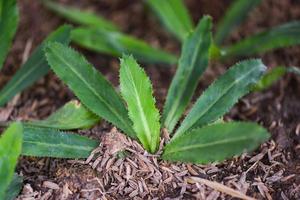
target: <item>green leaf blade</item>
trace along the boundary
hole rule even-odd
[[[19,194],[22,188],[23,182],[23,177],[19,176],[16,174],[15,173],[13,179],[8,188],[5,195],[4,200],[15,200],[16,198]]]
[[[82,25],[94,27],[98,27],[104,29],[115,31],[118,31],[119,29],[116,25],[100,16],[88,11],[85,11],[81,10],[71,7],[62,5],[49,0],[43,0],[43,2],[45,6],[59,15],[67,19],[72,22]]]
[[[115,57],[120,57],[124,54],[132,54],[137,60],[148,63],[159,63],[174,64],[177,60],[176,56],[157,48],[152,47],[143,41],[125,34],[118,32],[110,31],[98,28],[82,27],[73,30],[71,36],[73,42],[80,46],[97,52],[106,54],[111,55]]]
[[[269,137],[268,131],[254,123],[236,122],[232,122],[228,123],[220,123],[206,126],[202,128],[192,130],[170,142],[165,148],[162,158],[166,160],[188,162],[205,164],[211,162],[222,161],[225,159],[247,152],[254,150],[262,143],[266,141]]]
[[[21,124],[19,123],[12,123],[8,128],[3,134],[0,139],[0,199],[4,199],[5,193],[13,179],[15,168],[17,164],[18,158],[21,152],[22,146],[23,128]]]
[[[74,133],[67,133],[63,132],[53,129],[32,127],[28,126],[25,126],[24,129],[23,146],[22,151],[22,155],[29,156],[44,157],[67,158],[87,158],[90,154],[92,150],[96,148],[100,144],[96,141],[88,138]]]
[[[24,124],[28,125],[41,127],[58,129],[63,130],[84,129],[91,127],[100,121],[100,118],[96,115],[87,109],[77,101],[75,100],[74,100],[67,103],[61,108],[59,109],[44,120],[38,121],[27,122]]]
[[[45,50],[47,59],[49,64],[58,77],[68,86],[87,108],[99,116],[110,122],[122,130],[131,137],[135,137],[135,134],[131,126],[131,122],[128,116],[126,108],[121,98],[110,83],[106,80],[104,76],[94,68],[92,66],[83,56],[74,50],[64,45],[57,43],[49,43]]]
[[[176,132],[173,138],[181,135],[188,131],[190,131],[195,128],[197,128],[210,123],[218,119],[224,115],[238,100],[241,97],[248,93],[253,86],[262,76],[266,70],[266,66],[260,60],[256,60],[252,59],[254,60],[249,60],[238,63],[232,67],[216,81],[200,96],[185,119],[184,120],[179,128]]]
[[[166,28],[169,31],[180,41],[183,41],[187,35],[193,28],[193,23],[190,15],[182,0],[146,0],[146,2],[152,9],[157,15],[162,23]]]
[[[300,44],[300,21],[293,21],[295,22],[290,22],[270,29],[256,34],[238,42],[222,50],[225,58],[230,57],[245,56],[249,56],[261,53],[264,53],[268,51],[280,48],[287,47]]]
[[[19,92],[32,85],[32,84],[43,76],[47,74],[50,69],[44,56],[43,49],[46,43],[51,41],[55,41],[67,44],[69,44],[71,27],[66,25],[62,26],[55,31],[50,34],[41,45],[36,48],[29,58],[20,68],[17,72],[11,79],[2,89],[0,92],[0,106],[2,106],[8,101],[15,95]]]
[[[205,15],[199,23],[194,33],[189,36],[184,43],[183,47],[182,54],[179,61],[179,66],[173,79],[168,93],[164,109],[163,116],[163,121],[166,128],[171,132],[172,132],[174,128],[187,106],[193,95],[199,81],[200,77],[206,69],[208,65],[209,55],[209,51],[211,43],[211,28],[212,26],[210,17],[206,16]]]
[[[128,105],[129,115],[133,123],[133,127],[139,139],[143,145],[149,152],[154,153],[157,149],[159,143],[160,129],[160,123],[159,121],[160,117],[159,112],[155,106],[155,100],[153,96],[152,86],[150,80],[143,69],[139,67],[139,66],[133,58],[132,56],[124,56],[121,60],[120,78],[121,92],[122,96],[126,101]]]
[[[250,11],[252,10],[260,4],[262,0],[235,0],[234,2],[226,12],[224,17],[223,18],[219,23],[217,27],[217,31],[215,36],[215,40],[217,45],[221,45],[225,38],[239,25],[246,19]]]
[[[4,62],[12,43],[14,37],[17,30],[18,22],[19,24],[19,13],[16,0],[1,0],[0,3],[0,42],[0,70],[2,69]]]

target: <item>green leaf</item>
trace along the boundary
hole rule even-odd
[[[124,56],[121,60],[120,78],[121,94],[128,104],[129,116],[133,123],[133,127],[135,131],[137,136],[143,145],[146,150],[152,153],[156,151],[159,144],[160,128],[160,123],[159,121],[160,117],[159,112],[155,106],[155,100],[153,96],[153,92],[151,83],[144,70],[141,68],[139,66],[132,56]]]
[[[276,82],[287,72],[287,68],[285,67],[280,66],[273,68],[264,75],[260,80],[254,87],[252,90],[255,91],[260,91],[264,90],[268,88]]]
[[[220,123],[207,126],[193,130],[177,138],[166,145],[162,158],[165,160],[198,163],[205,164],[211,162],[222,161],[233,156],[239,155],[244,152],[248,152],[256,149],[258,146],[269,138],[268,131],[258,125],[253,123],[237,122],[231,122],[229,123]]]
[[[88,138],[74,133],[67,133],[59,131],[54,129],[25,126],[24,129],[22,155],[28,156],[45,157],[68,158],[86,158],[90,155],[91,151],[95,149],[99,144],[97,141]]]
[[[12,123],[8,128],[3,134],[0,139],[0,199],[4,199],[6,190],[7,190],[10,184],[13,179],[15,168],[17,164],[18,158],[21,152],[22,146],[22,136],[23,128],[21,124],[19,123]]]
[[[183,41],[187,35],[192,29],[193,31],[193,23],[190,15],[182,0],[145,0],[146,2],[152,9],[157,15],[163,24],[178,40]]]
[[[60,42],[68,45],[70,35],[71,27],[66,25],[59,28],[48,36],[44,42],[38,47],[34,51],[27,61],[24,64],[4,87],[0,92],[0,106],[2,106],[15,95],[19,92],[32,85],[36,81],[46,74],[47,74],[50,69],[43,53],[43,48],[47,42],[54,41]]]
[[[79,9],[67,6],[62,5],[49,0],[43,0],[44,5],[59,15],[67,19],[72,22],[82,25],[84,25],[94,27],[98,27],[104,29],[116,31],[120,30],[119,29],[116,25],[100,16],[95,14],[95,13],[88,11],[79,10]]]
[[[64,83],[68,85],[75,94],[87,108],[99,116],[105,119],[121,129],[127,134],[132,137],[136,137],[132,128],[132,124],[130,120],[124,103],[122,99],[110,83],[106,80],[104,76],[100,73],[80,54],[67,46],[57,43],[49,43],[45,49],[47,59],[49,64],[57,75]]]
[[[168,93],[164,109],[163,116],[163,122],[165,126],[169,131],[171,133],[183,113],[188,105],[193,95],[199,81],[200,77],[206,69],[208,65],[209,55],[209,51],[211,43],[211,28],[212,26],[210,17],[206,16],[205,15],[199,23],[194,33],[190,34],[186,39],[184,43],[181,56],[179,62],[179,66],[173,79]]]
[[[184,120],[179,128],[173,138],[179,136],[192,129],[197,128],[215,121],[224,115],[238,100],[240,98],[249,92],[249,91],[258,80],[259,81],[267,67],[259,60],[248,60],[236,64],[223,75],[216,81],[200,96],[187,116]]]
[[[81,27],[83,28],[77,28],[73,30],[71,36],[73,42],[80,46],[97,52],[119,57],[123,54],[131,54],[138,60],[143,62],[152,63],[163,63],[172,64],[176,62],[177,60],[176,56],[159,49],[152,47],[143,41],[133,37],[124,34],[119,32],[110,31],[98,28]]]
[[[295,22],[290,22],[270,29],[259,33],[253,36],[251,36],[232,45],[222,50],[225,57],[244,56],[250,56],[255,54],[264,53],[271,50],[300,44],[300,22],[294,21]]]
[[[215,36],[215,40],[217,45],[221,45],[224,40],[230,33],[246,19],[250,11],[252,10],[261,3],[261,0],[235,0],[230,7],[226,12],[225,15],[218,24],[217,29],[216,35]]]
[[[17,175],[18,174],[14,174],[14,175],[13,179],[8,188],[5,195],[4,200],[15,200],[16,198],[19,194],[22,188],[23,180],[23,178],[22,177]]]
[[[62,130],[83,129],[91,127],[100,121],[100,118],[96,115],[87,109],[81,104],[77,101],[75,100],[67,103],[61,108],[44,120],[38,121],[26,122],[27,125],[42,127],[49,128],[53,128]]]
[[[3,66],[4,62],[12,43],[12,41],[16,32],[19,20],[19,14],[17,6],[16,0],[0,0],[0,42],[0,71]]]

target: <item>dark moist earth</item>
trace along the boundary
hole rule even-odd
[[[194,165],[178,163],[167,163],[159,160],[157,156],[149,155],[142,149],[138,143],[127,138],[121,134],[109,124],[102,122],[91,130],[79,133],[102,141],[100,146],[87,161],[74,161],[59,159],[22,157],[17,170],[24,178],[24,187],[20,199],[142,199],[170,199],[174,198],[191,199],[231,199],[232,197],[200,183],[191,183],[190,176],[203,178],[221,183],[249,196],[259,199],[300,199],[300,193],[300,78],[290,74],[286,76],[271,88],[263,92],[250,94],[241,100],[224,119],[231,120],[256,121],[269,129],[272,134],[272,139],[265,143],[253,154],[247,154],[218,164],[204,165]],[[95,11],[100,13],[120,26],[124,32],[129,33],[145,40],[155,46],[161,47],[176,54],[180,52],[179,44],[167,34],[141,1],[135,0],[128,1],[114,0],[108,1],[104,0],[78,1],[62,0],[61,2],[70,4]],[[13,46],[0,79],[1,87],[10,78],[30,52],[42,41],[45,36],[65,21],[45,9],[38,1],[22,0],[19,4],[21,12],[21,23]],[[75,97],[52,73],[15,98],[4,108],[0,109],[1,120],[20,120],[43,119],[65,103]],[[300,20],[300,2],[295,0],[264,0],[263,4],[253,12],[245,24],[232,34],[229,43],[266,28],[293,20]],[[215,22],[221,17],[231,1],[225,0],[187,0],[187,4],[195,22],[204,14],[209,14],[213,17]],[[146,70],[153,82],[158,105],[161,109],[167,93],[167,89],[175,70],[163,65],[147,66]],[[116,86],[118,85],[118,60],[104,55],[93,53],[80,49],[95,66]],[[300,50],[299,46],[275,51],[262,56],[264,62],[270,67],[278,65],[287,65],[300,66],[299,56]],[[218,63],[211,63],[210,67],[200,82],[196,97],[219,75],[224,72],[226,68],[236,61],[232,60],[224,64]],[[116,152],[126,152],[122,154]]]

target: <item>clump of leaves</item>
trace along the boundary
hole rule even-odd
[[[116,57],[120,57],[123,53],[132,54],[140,61],[148,63],[160,63],[171,64],[176,63],[177,59],[174,55],[160,49],[153,47],[144,41],[137,38],[121,32],[117,26],[111,22],[96,14],[89,11],[83,11],[72,7],[66,6],[61,5],[52,1],[47,0],[43,0],[45,6],[55,12],[59,15],[67,19],[72,22],[81,26],[74,29],[71,34],[71,38],[73,42],[82,47],[98,52],[111,55]]]
[[[246,20],[251,11],[261,4],[263,0],[235,0],[229,7],[225,14],[218,23],[214,36],[214,43],[211,44],[211,57],[214,59],[225,59],[243,56],[250,56],[280,48],[300,44],[300,39],[299,35],[300,29],[300,22],[296,21],[277,26],[248,37],[228,46],[223,47],[224,42],[235,29]],[[181,41],[182,41],[189,32],[194,28],[192,23],[191,17],[182,0],[166,0],[162,2],[158,0],[145,0],[147,3],[157,15],[160,20],[166,28],[172,34]]]
[[[111,55],[119,58],[124,53],[131,54],[139,61],[154,63],[161,62],[171,64],[177,62],[177,57],[158,49],[154,49],[145,42],[123,33],[117,26],[108,20],[94,13],[62,5],[49,0],[43,0],[44,4],[50,9],[68,20],[82,26],[73,30],[71,36],[73,42],[83,47],[94,51]],[[210,45],[210,58],[216,60],[220,60],[251,56],[267,52],[276,49],[300,44],[300,23],[297,21],[291,22],[268,29],[245,38],[233,44],[226,44],[224,47],[224,42],[235,29],[246,20],[251,11],[261,4],[263,0],[236,0],[230,5],[223,18],[219,21],[214,35],[214,39]],[[195,29],[192,19],[188,10],[182,0],[144,0],[145,4],[155,13],[168,31],[182,43],[190,32]],[[265,76],[276,76],[273,69]],[[262,87],[263,79],[258,87]],[[272,84],[267,84],[265,89]],[[284,73],[276,79],[279,79]],[[280,68],[275,71],[280,71]]]
[[[178,68],[169,90],[166,104],[164,111],[162,123],[160,123],[160,114],[155,105],[151,83],[145,72],[138,64],[132,56],[124,55],[121,60],[120,77],[121,96],[109,82],[80,54],[67,46],[57,43],[49,43],[45,49],[47,59],[50,66],[60,79],[65,82],[86,107],[102,118],[112,123],[130,137],[137,138],[148,152],[155,153],[158,149],[161,127],[166,127],[172,137],[165,147],[162,155],[163,159],[175,161],[183,161],[197,163],[205,163],[215,161],[220,161],[243,152],[253,150],[262,142],[269,138],[269,134],[265,129],[255,123],[243,122],[232,122],[222,123],[218,121],[241,97],[245,95],[262,76],[267,67],[259,60],[248,60],[238,63],[232,67],[209,87],[197,100],[188,114],[176,130],[175,129],[193,94],[200,77],[208,65],[208,61],[211,36],[211,18],[206,16],[199,22],[194,32],[189,35],[184,42],[183,49]]]

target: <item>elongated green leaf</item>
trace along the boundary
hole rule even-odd
[[[198,99],[190,112],[184,120],[173,138],[179,136],[188,131],[191,131],[191,129],[197,128],[212,122],[218,119],[222,116],[237,102],[239,98],[246,94],[261,77],[266,69],[266,66],[259,60],[248,60],[236,64],[223,75],[204,92]]]
[[[100,121],[100,118],[96,115],[87,109],[77,101],[75,100],[69,102],[46,119],[41,121],[37,121],[27,122],[26,124],[28,125],[42,127],[59,129],[62,130],[82,129],[88,128],[94,125]]]
[[[96,148],[100,144],[96,141],[88,138],[74,133],[67,133],[63,132],[53,129],[32,127],[28,126],[25,126],[24,129],[23,146],[22,151],[22,155],[28,156],[45,157],[68,158],[85,158],[89,156],[92,150]]]
[[[17,72],[11,79],[4,87],[0,92],[0,106],[2,106],[15,95],[19,92],[26,88],[30,86],[36,81],[46,74],[47,74],[50,69],[46,61],[45,57],[43,53],[43,48],[47,42],[54,41],[60,42],[68,45],[70,35],[71,27],[66,25],[59,28],[54,32],[49,35],[46,39],[40,46],[36,48],[32,54],[26,62]]]
[[[132,128],[132,124],[130,120],[125,106],[121,98],[110,83],[106,80],[104,76],[97,71],[82,55],[67,46],[57,43],[49,43],[45,49],[48,62],[59,78],[66,83],[75,94],[88,109],[110,122],[121,129],[127,134],[132,137],[136,137]]]
[[[16,2],[16,0],[0,0],[0,71],[3,66],[6,57],[12,43],[12,41],[16,32],[19,20],[19,14]]]
[[[162,50],[152,47],[143,41],[133,37],[123,34],[119,32],[108,31],[103,29],[95,28],[88,28],[84,27],[82,28],[77,28],[73,30],[71,36],[73,42],[83,47],[94,51],[111,55],[116,57],[120,57],[123,53],[126,54],[131,54],[138,60],[143,62],[152,63],[165,63],[172,64],[176,62],[177,58],[173,55]]]
[[[252,55],[266,52],[270,50],[296,45],[300,44],[300,21],[295,21],[291,22],[275,27],[274,27],[269,30],[264,31],[240,41],[233,45],[223,49],[224,58],[225,57],[244,56],[248,56]]]
[[[17,175],[18,174],[14,174],[14,175],[13,179],[8,188],[5,195],[4,200],[15,200],[18,195],[20,192],[22,188],[23,180],[23,178],[22,177]]]
[[[200,77],[208,66],[209,55],[209,51],[211,43],[211,18],[206,16],[199,22],[199,23],[194,33],[187,37],[184,43],[181,56],[179,62],[179,66],[173,79],[168,93],[164,109],[163,116],[163,122],[166,127],[171,133],[187,106],[193,95],[197,85]]]
[[[225,15],[219,23],[217,27],[217,31],[215,36],[215,40],[217,45],[221,45],[225,38],[239,25],[246,19],[250,11],[260,4],[262,0],[235,0],[234,2],[226,12]]]
[[[236,155],[239,155],[246,151],[251,151],[258,147],[260,143],[266,141],[269,137],[268,131],[256,124],[252,123],[246,123],[233,122],[229,123],[220,123],[207,126],[193,130],[177,138],[166,145],[162,158],[166,160],[199,163],[203,164],[211,162],[221,161]]]
[[[145,0],[146,2],[153,10],[157,15],[166,28],[175,36],[178,40],[183,41],[187,35],[193,28],[193,23],[190,15],[182,0]]]
[[[132,56],[124,56],[121,60],[120,79],[121,93],[124,98],[128,104],[129,116],[133,123],[133,127],[139,139],[143,145],[145,149],[152,153],[156,151],[159,144],[160,128],[160,123],[159,121],[160,117],[159,112],[155,106],[155,100],[153,96],[152,86],[150,80],[147,76],[143,69],[139,67],[139,66]]]
[[[111,22],[96,14],[92,12],[88,11],[79,10],[79,9],[67,6],[62,5],[49,0],[43,0],[44,5],[59,15],[67,19],[72,22],[82,25],[84,25],[94,27],[98,27],[104,29],[118,31],[119,29],[118,27]]]
[[[12,123],[8,128],[3,134],[0,139],[0,199],[4,199],[6,190],[8,189],[9,185],[13,179],[15,168],[17,164],[18,158],[21,152],[22,146],[22,136],[23,128],[21,124],[19,123]]]

